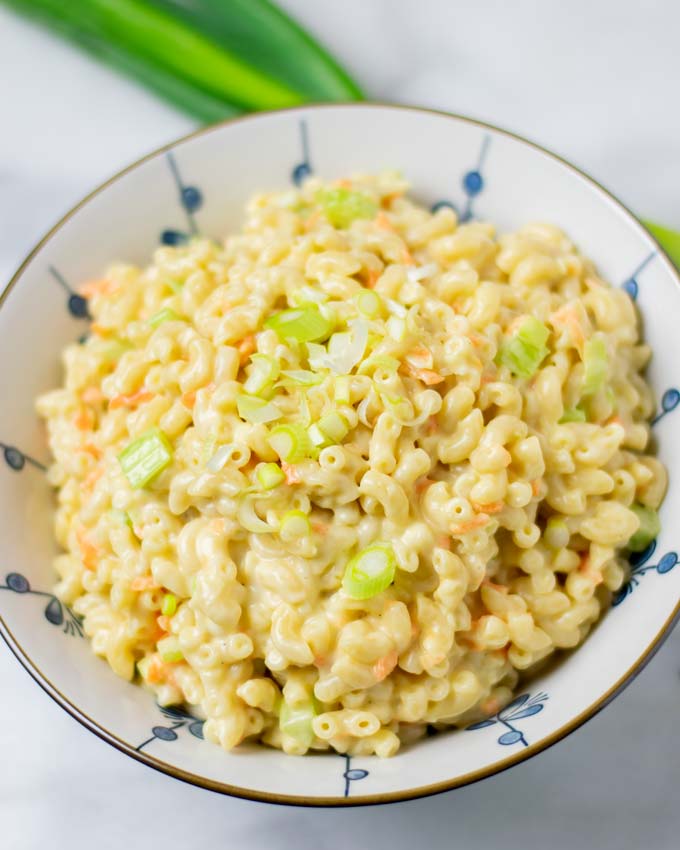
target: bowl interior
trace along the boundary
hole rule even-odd
[[[591,715],[644,663],[677,612],[680,580],[671,519],[679,505],[680,445],[672,436],[673,410],[680,401],[680,339],[674,327],[680,301],[677,275],[652,239],[624,208],[591,181],[550,154],[505,133],[461,118],[414,110],[366,105],[317,107],[251,117],[205,131],[153,155],[111,181],[76,210],[38,247],[16,278],[0,310],[0,370],[4,404],[0,426],[0,537],[4,543],[0,578],[0,631],[41,684],[79,719],[125,751],[167,771],[213,788],[255,798],[317,803],[384,801],[454,786],[490,773],[543,748]],[[649,374],[660,405],[654,426],[660,457],[670,471],[670,489],[661,513],[664,528],[653,550],[642,555],[623,596],[579,650],[530,684],[506,710],[478,728],[436,736],[404,750],[391,760],[330,756],[295,758],[262,747],[246,747],[229,754],[201,740],[201,724],[179,711],[161,711],[147,693],[118,679],[91,651],[71,613],[52,596],[52,494],[44,475],[48,456],[44,433],[33,411],[34,396],[61,381],[59,350],[88,331],[84,304],[75,291],[81,281],[99,274],[114,258],[145,264],[160,240],[169,244],[197,232],[218,237],[241,226],[243,204],[255,191],[289,186],[311,172],[329,178],[387,168],[402,170],[411,183],[415,197],[428,204],[451,203],[462,217],[489,219],[502,231],[536,220],[558,223],[597,265],[605,278],[635,295],[643,317],[646,338],[656,350]]]

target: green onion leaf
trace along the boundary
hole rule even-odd
[[[580,407],[576,406],[572,408],[565,408],[562,416],[559,421],[560,424],[575,422],[587,422],[586,412]]]
[[[171,617],[175,614],[177,607],[177,599],[175,595],[171,593],[166,593],[163,598],[162,602],[161,613],[165,616]]]
[[[158,428],[152,428],[131,443],[119,454],[118,459],[124,474],[133,488],[143,488],[171,463],[173,455],[172,446],[166,434]]]
[[[308,516],[300,510],[293,510],[285,513],[282,518],[279,532],[281,539],[287,542],[293,542],[308,537],[311,533],[311,527]]]
[[[158,641],[157,646],[162,661],[169,663],[175,663],[183,660],[184,656],[181,650],[177,636],[170,635]]]
[[[287,424],[277,426],[273,429],[269,437],[269,444],[283,462],[295,463],[309,457],[315,456],[316,450],[304,426],[299,424]]]
[[[346,228],[354,221],[358,219],[372,219],[377,213],[377,205],[371,197],[361,192],[355,191],[343,187],[319,189],[316,199],[328,221],[336,228]]]
[[[546,344],[549,334],[548,328],[534,317],[528,316],[519,326],[510,337],[503,342],[497,356],[497,362],[509,368],[513,375],[523,378],[529,378],[533,376],[548,352]]]
[[[322,314],[317,304],[309,303],[300,307],[288,309],[272,315],[264,323],[265,327],[273,329],[282,340],[293,339],[299,342],[314,342],[328,338],[333,328],[332,322]]]
[[[247,394],[258,396],[271,387],[274,381],[278,378],[280,371],[280,367],[278,361],[268,355],[260,354],[254,354],[250,356],[251,363],[250,372],[244,384],[244,388]]]
[[[362,362],[357,371],[360,375],[370,374],[379,369],[388,372],[397,372],[401,364],[399,360],[393,357],[385,355],[372,355]]]
[[[279,728],[282,733],[295,739],[308,749],[311,745],[314,738],[312,723],[316,715],[315,704],[311,701],[293,707],[284,702],[281,706],[279,718]]]
[[[393,582],[396,569],[396,559],[392,547],[386,543],[375,543],[362,550],[349,561],[345,570],[342,585],[346,594],[355,599],[368,599],[385,590]]]
[[[327,440],[329,445],[339,445],[349,432],[349,426],[345,418],[340,414],[336,412],[332,412],[320,418],[317,424],[318,428]]]
[[[255,470],[256,477],[260,485],[263,490],[269,490],[275,488],[285,480],[285,474],[278,464],[271,462],[258,464]]]
[[[324,376],[315,372],[307,370],[284,370],[281,374],[293,383],[297,385],[306,387],[318,385],[323,381]]]
[[[582,391],[584,395],[589,395],[598,391],[603,385],[606,379],[608,371],[608,360],[606,344],[602,336],[596,335],[586,341],[584,349],[584,375]]]
[[[661,529],[659,517],[656,511],[640,504],[634,502],[629,509],[635,513],[640,522],[639,528],[631,537],[627,545],[629,550],[633,552],[639,552],[644,550],[658,535]]]
[[[374,291],[367,289],[358,293],[354,298],[357,308],[360,313],[368,318],[375,318],[379,316],[383,309],[383,303],[381,297]]]
[[[149,318],[148,323],[152,328],[156,328],[161,324],[167,321],[181,321],[182,319],[175,311],[169,308],[164,308]]]
[[[237,409],[240,417],[245,421],[255,424],[271,422],[281,418],[282,414],[278,407],[272,403],[264,399],[257,397],[245,395],[239,395],[236,400]]]

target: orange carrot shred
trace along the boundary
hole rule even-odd
[[[435,545],[439,548],[447,550],[451,550],[451,538],[447,535],[439,535],[435,541]]]
[[[281,461],[281,467],[285,475],[286,483],[290,485],[298,483],[302,480],[297,466]]]
[[[534,479],[531,483],[532,493],[535,498],[539,495],[541,486],[541,479]]]
[[[90,430],[94,424],[94,415],[90,409],[86,407],[82,407],[74,419],[74,423],[77,428],[81,430]]]
[[[415,484],[415,489],[417,493],[422,493],[432,485],[436,481],[427,477],[424,477],[417,480]]]
[[[376,225],[380,228],[386,230],[393,231],[394,227],[387,216],[384,211],[380,210],[377,214],[375,220]]]
[[[109,409],[114,410],[122,407],[135,408],[139,405],[148,401],[154,397],[154,393],[141,389],[133,393],[118,395],[112,398],[109,404]]]
[[[240,362],[242,366],[247,362],[250,355],[255,352],[256,348],[255,338],[252,333],[241,340],[237,347],[240,354]]]
[[[398,659],[398,653],[396,649],[391,651],[381,658],[378,659],[373,666],[372,671],[377,682],[384,680],[392,671],[396,666]]]
[[[170,631],[171,618],[166,615],[159,615],[156,621],[161,630],[167,633]]]
[[[105,396],[99,387],[93,386],[89,386],[82,392],[82,401],[88,404],[97,404],[105,400]]]
[[[494,697],[489,697],[480,704],[480,708],[485,714],[490,715],[494,715],[501,709],[501,705],[498,699]]]
[[[366,284],[367,288],[372,289],[374,288],[381,275],[380,272],[373,270],[369,270],[367,276],[367,280]]]
[[[81,552],[82,561],[85,568],[93,571],[96,569],[98,557],[98,550],[96,546],[89,541],[82,527],[77,530],[76,535]]]
[[[326,536],[328,532],[328,526],[325,522],[316,521],[311,523],[312,530],[316,533],[322,536]]]
[[[190,409],[194,407],[196,400],[196,391],[191,391],[184,393],[181,397],[181,401],[183,405]]]
[[[489,521],[489,516],[485,513],[481,513],[469,520],[458,524],[452,525],[450,530],[452,535],[461,535],[485,526]]]
[[[148,575],[149,576],[138,576],[132,579],[130,585],[130,589],[138,592],[156,588],[158,586],[152,576]]]
[[[166,665],[162,661],[158,655],[154,655],[147,669],[147,680],[153,684],[159,684],[165,681],[167,677],[168,669]]]
[[[484,512],[490,515],[501,512],[505,506],[504,500],[500,500],[492,503],[483,504],[475,502],[471,503],[474,510],[478,513]]]
[[[89,281],[82,285],[79,291],[82,296],[89,299],[95,295],[109,295],[116,291],[119,287],[118,283],[109,279],[99,279],[90,281]]]

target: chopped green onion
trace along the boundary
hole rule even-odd
[[[269,444],[283,462],[294,463],[316,454],[315,448],[304,426],[299,424],[286,424],[277,426],[273,429],[269,437]]]
[[[354,298],[358,311],[368,318],[375,318],[381,314],[383,307],[383,303],[381,297],[375,292],[369,289],[360,291]]]
[[[274,488],[280,484],[285,480],[285,474],[278,464],[271,462],[269,463],[262,463],[257,466],[255,470],[256,477],[263,490],[269,490]]]
[[[298,307],[310,302],[322,304],[329,300],[329,295],[322,290],[314,288],[310,286],[304,286],[290,294],[288,300],[289,304],[294,307]]]
[[[167,663],[175,663],[183,660],[184,656],[181,650],[177,636],[170,635],[158,641],[157,646],[161,659]]]
[[[161,613],[165,616],[171,617],[175,614],[177,607],[177,599],[175,595],[171,593],[166,593],[163,598],[162,602]]]
[[[268,355],[260,354],[253,354],[250,358],[252,364],[249,375],[243,385],[246,392],[251,395],[257,396],[270,387],[279,376],[280,368],[278,361]]]
[[[524,378],[532,377],[549,351],[545,344],[549,336],[549,331],[547,327],[533,316],[526,318],[511,336],[501,346],[497,356],[497,361],[502,365],[507,366],[514,375]]]
[[[164,308],[149,318],[148,323],[152,328],[156,328],[161,324],[167,321],[181,321],[182,319],[175,311],[170,308]]]
[[[131,443],[119,454],[118,459],[124,474],[133,488],[143,488],[171,463],[173,455],[172,446],[166,434],[158,428],[152,428]]]
[[[586,341],[584,349],[584,375],[582,391],[584,395],[589,395],[598,391],[602,386],[606,380],[608,369],[608,360],[606,344],[603,337],[597,335]]]
[[[562,416],[559,421],[560,424],[575,422],[586,422],[587,419],[585,411],[579,405],[572,408],[565,408]]]
[[[341,404],[350,404],[351,390],[350,378],[347,376],[342,376],[334,379],[334,398],[336,403]]]
[[[252,424],[267,423],[281,418],[282,414],[278,407],[272,403],[258,397],[245,395],[239,395],[236,400],[237,409],[240,417],[244,420]]]
[[[309,303],[300,307],[288,309],[272,315],[264,323],[265,327],[274,330],[282,340],[294,339],[300,342],[313,342],[325,339],[330,335],[333,327],[332,323],[320,310],[318,305],[314,303]]]
[[[346,228],[356,219],[371,219],[377,214],[377,205],[369,195],[342,187],[320,189],[317,194],[316,199],[327,219],[336,228]]]
[[[658,535],[661,529],[659,517],[656,511],[640,504],[635,503],[628,508],[635,513],[640,522],[639,528],[630,538],[627,545],[629,550],[633,552],[639,552],[644,550]]]
[[[407,326],[405,318],[392,315],[387,320],[386,324],[385,324],[388,334],[394,341],[401,342],[405,339],[407,331]]]
[[[337,445],[346,437],[349,431],[349,427],[345,418],[337,412],[333,412],[323,416],[318,422],[317,426],[322,435],[326,438],[327,444],[332,444]]]
[[[300,539],[307,537],[311,534],[311,527],[308,516],[300,510],[293,510],[285,513],[282,518],[279,532],[281,539],[287,542],[294,542]]]
[[[132,521],[128,513],[121,510],[113,509],[109,511],[109,515],[114,522],[118,524],[122,524],[126,525],[132,529]]]
[[[392,547],[386,543],[375,543],[361,551],[350,560],[345,570],[342,585],[348,596],[355,599],[368,599],[383,591],[393,582],[396,569],[396,559]]]
[[[315,704],[311,701],[293,707],[286,703],[282,703],[279,718],[279,728],[282,733],[295,739],[308,749],[311,745],[314,738],[312,723],[316,715]]]
[[[369,374],[379,369],[389,372],[397,372],[401,364],[399,360],[393,357],[384,355],[373,355],[362,362],[358,370],[359,375]]]
[[[320,384],[323,380],[324,376],[315,372],[307,370],[285,370],[280,373],[295,384],[306,387]]]
[[[548,519],[544,533],[544,540],[549,547],[556,549],[562,549],[567,547],[571,536],[566,522],[561,517],[553,516]]]

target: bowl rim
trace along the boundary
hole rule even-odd
[[[313,798],[259,791],[205,778],[167,763],[144,752],[139,752],[82,711],[59,690],[31,659],[0,615],[0,634],[10,650],[34,681],[62,708],[83,726],[122,753],[166,775],[204,789],[251,801],[315,808],[375,805],[405,801],[430,796],[452,790],[500,773],[540,753],[566,737],[602,710],[636,678],[661,647],[680,618],[680,600],[653,639],[634,663],[619,680],[587,708],[542,740],[513,755],[461,776],[431,784],[399,791],[353,797],[333,796]],[[0,308],[31,262],[64,225],[95,197],[138,167],[183,143],[242,122],[257,122],[259,118],[287,113],[350,109],[378,109],[438,116],[492,131],[527,146],[559,163],[573,174],[583,179],[605,200],[611,203],[648,237],[676,283],[680,288],[680,273],[657,240],[628,207],[594,178],[558,154],[514,132],[484,121],[448,111],[375,101],[340,103],[312,103],[274,110],[265,110],[222,120],[190,132],[143,155],[98,185],[65,213],[49,231],[39,240],[21,263],[0,296]]]

